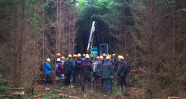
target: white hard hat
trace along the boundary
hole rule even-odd
[[[51,59],[47,58],[47,61],[50,62],[50,60]]]
[[[58,63],[60,60],[60,58],[57,58]]]

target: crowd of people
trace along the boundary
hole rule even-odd
[[[91,83],[93,83],[93,90],[96,91],[98,82],[100,82],[100,88],[105,88],[105,92],[108,94],[111,94],[112,92],[112,88],[113,84],[112,80],[115,78],[117,78],[117,86],[119,86],[120,94],[121,94],[125,93],[125,89],[126,85],[125,78],[128,73],[130,69],[130,66],[124,61],[124,57],[122,55],[118,55],[118,57],[117,58],[115,54],[110,55],[110,54],[107,55],[103,53],[103,55],[101,56],[97,56],[95,60],[93,62],[93,58],[89,58],[91,57],[87,54],[82,54],[84,55],[78,54],[74,54],[73,57],[70,53],[66,59],[64,56],[61,57],[60,53],[57,53],[56,64],[56,66],[54,70],[56,71],[56,84],[59,85],[63,86],[67,86],[71,85],[71,78],[72,80],[73,85],[74,85],[79,88],[80,86],[81,88],[81,94],[85,92],[85,85],[87,81],[88,91],[91,89]],[[50,65],[50,60],[48,57],[46,61],[44,64],[43,73],[46,74],[45,84],[48,85],[48,83],[47,82],[49,77],[52,72],[52,68]],[[107,89],[108,83],[109,81],[109,90]]]

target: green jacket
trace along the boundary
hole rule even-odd
[[[110,79],[112,75],[113,77],[114,75],[114,69],[111,62],[107,61],[105,61],[102,67],[101,71],[102,79]]]
[[[74,64],[72,60],[70,59],[68,59],[67,63],[68,61],[68,71],[73,71],[74,69]]]
[[[68,74],[69,71],[73,71],[74,69],[74,65],[72,60],[71,59],[67,59],[69,60],[66,60],[64,64],[63,71],[64,74]]]

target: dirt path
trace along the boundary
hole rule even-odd
[[[46,99],[44,98],[51,99],[58,99],[62,98],[79,99],[101,99],[99,98],[104,99],[131,99],[133,94],[140,94],[141,91],[140,90],[136,88],[130,87],[127,88],[128,92],[124,95],[120,95],[118,94],[118,90],[114,88],[113,89],[113,93],[108,95],[109,94],[105,94],[104,89],[100,89],[98,86],[98,90],[95,92],[92,90],[89,91],[89,93],[86,89],[84,94],[81,94],[79,93],[81,89],[79,88],[73,87],[75,86],[65,87],[67,86],[61,87],[55,87],[51,86],[53,85],[49,86],[40,85],[35,88],[35,92],[38,94],[36,95],[31,96],[31,98],[41,98]]]

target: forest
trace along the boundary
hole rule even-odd
[[[181,97],[179,98],[168,98],[171,99],[186,99],[186,0],[0,0],[0,98],[36,98],[51,99],[72,98],[85,99],[103,98],[145,99],[166,99],[169,97]],[[108,44],[109,48],[108,52],[111,54],[122,55],[125,57],[125,61],[130,65],[131,70],[126,78],[127,92],[125,96],[117,95],[118,90],[117,86],[113,86],[113,94],[109,96],[105,95],[100,91],[96,93],[87,93],[83,95],[78,94],[78,88],[72,87],[58,87],[54,84],[48,87],[46,87],[40,83],[41,81],[43,65],[47,58],[51,59],[50,66],[55,67],[56,54],[59,53],[66,57],[70,54],[86,53],[91,27],[93,21],[96,21],[95,33],[93,35],[94,40],[93,45],[97,46],[99,43],[104,44]],[[114,84],[117,80],[113,80]]]

